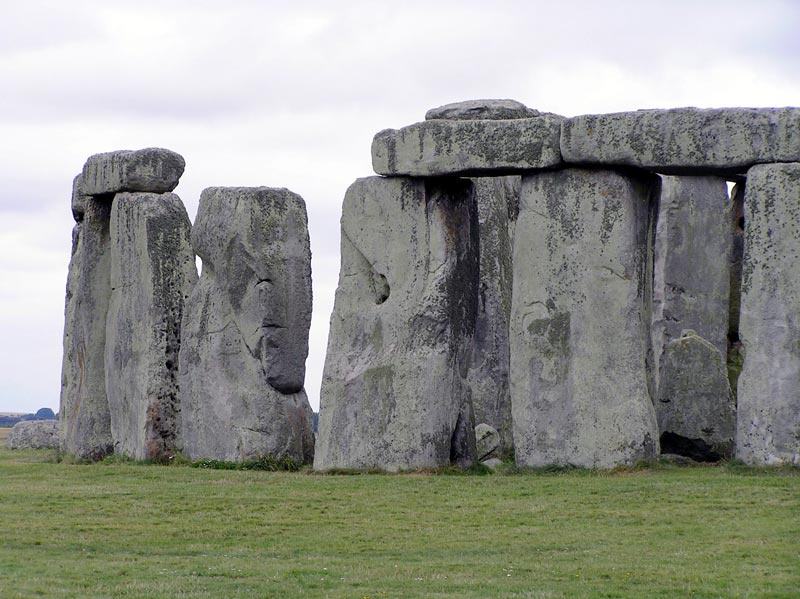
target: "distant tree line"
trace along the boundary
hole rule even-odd
[[[34,414],[27,414],[19,416],[0,416],[0,427],[4,427],[9,428],[22,421],[39,420],[53,420],[57,419],[57,415],[49,408],[42,408]]]

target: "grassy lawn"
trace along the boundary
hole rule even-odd
[[[786,597],[800,597],[800,471],[763,471],[735,467],[689,467],[663,466],[612,473],[573,472],[480,476],[380,475],[324,476],[307,473],[208,470],[185,467],[106,463],[88,466],[53,463],[53,451],[12,452],[0,447],[0,596],[7,598],[153,597],[158,598],[299,597],[371,598],[390,597],[518,597],[523,598],[616,597]]]

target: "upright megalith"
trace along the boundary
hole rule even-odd
[[[576,164],[596,164],[640,167],[668,174],[716,174],[726,175],[742,173],[755,163],[800,162],[800,108],[782,108],[728,108],[714,109],[680,108],[578,116],[563,120],[560,149],[564,162]]]
[[[379,468],[397,470],[440,467],[452,463],[467,465],[475,459],[475,425],[466,377],[477,308],[478,280],[478,229],[473,184],[464,179],[369,178],[357,180],[345,194],[341,224],[341,267],[331,324],[323,378],[315,468]]]
[[[67,282],[60,400],[61,444],[64,450],[81,458],[95,460],[100,459],[113,452],[109,406],[106,393],[104,357],[106,342],[106,319],[111,296],[110,274],[111,256],[110,223],[111,199],[91,197],[84,193],[80,174],[73,182],[72,209],[77,222],[73,231],[73,242]]]
[[[214,187],[203,191],[191,242],[203,265],[201,277],[185,306],[180,357],[180,384],[184,453],[192,459],[209,458],[230,461],[246,461],[268,456],[286,456],[298,462],[310,462],[313,456],[313,414],[303,387],[312,303],[310,248],[304,199],[286,189]]]
[[[654,458],[658,450],[658,434],[653,404],[648,390],[650,374],[646,360],[649,348],[651,256],[658,178],[603,170],[569,169],[523,177],[519,212],[514,239],[514,279],[511,324],[511,389],[516,459],[519,466],[569,465],[606,468]]]
[[[737,441],[736,456],[746,463],[754,465],[791,464],[800,466],[800,163],[759,165],[748,170],[745,197],[745,245],[741,293],[740,336],[744,345],[745,359],[738,386]]]
[[[159,193],[171,192],[177,186],[185,167],[185,162],[182,156],[172,151],[161,148],[147,148],[142,150],[130,151],[124,150],[93,155],[85,163],[82,174],[84,193],[94,196],[110,194],[126,191],[135,191]]]
[[[184,303],[197,279],[194,256],[190,243],[191,224],[183,204],[177,195],[170,193],[123,192],[115,196],[111,216],[111,284],[112,292],[107,321],[105,358],[106,387],[111,414],[111,426],[116,452],[138,459],[161,460],[174,456],[179,449],[178,355],[181,337],[180,328]]]

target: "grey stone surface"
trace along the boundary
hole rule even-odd
[[[508,99],[479,99],[452,103],[428,110],[425,116],[426,120],[444,119],[449,120],[502,120],[532,118],[541,114],[538,110],[532,109],[517,101]]]
[[[491,458],[481,462],[481,464],[492,470],[496,470],[504,464],[501,459],[495,458]]]
[[[800,464],[800,164],[757,165],[748,171],[745,201],[745,248],[741,297],[740,332],[745,351],[744,367],[739,379],[736,454],[745,463],[755,465]]]
[[[485,423],[480,423],[475,427],[476,453],[477,459],[482,462],[491,458],[499,458],[497,454],[500,447],[500,434],[496,429]]]
[[[371,178],[357,180],[346,192],[341,223],[341,268],[331,323],[322,386],[315,468],[383,468],[391,471],[439,467],[452,463],[467,466],[475,459],[474,419],[466,376],[475,321],[478,284],[478,229],[472,182],[454,179]]]
[[[85,211],[85,206],[89,196],[84,195],[82,184],[82,175],[80,173],[74,177],[73,182],[71,208],[74,220],[80,223],[83,219]]]
[[[170,150],[159,148],[147,148],[134,151],[124,150],[98,154],[89,157],[83,168],[82,177],[83,192],[87,195],[95,196],[128,191],[135,191],[159,193],[171,192],[177,185],[185,167],[185,162],[182,156]]]
[[[501,437],[499,455],[509,455],[513,450],[513,441],[509,379],[510,358],[508,333],[511,308],[512,282],[512,244],[513,226],[518,208],[521,181],[520,176],[473,178],[478,214],[480,261],[477,314],[467,381],[470,388],[476,421],[486,423],[498,430]]]
[[[662,180],[655,248],[652,337],[657,381],[661,380],[658,370],[661,357],[670,341],[680,337],[682,329],[691,329],[718,349],[722,357],[726,356],[730,286],[729,266],[732,244],[730,208],[726,180],[715,177],[683,177],[663,176]]]
[[[19,421],[12,429],[9,434],[7,441],[8,449],[58,449],[60,445],[59,430],[59,422],[56,420]]]
[[[511,387],[516,462],[521,466],[567,465],[606,468],[654,458],[658,452],[657,424],[649,390],[651,374],[645,362],[649,347],[651,257],[658,178],[635,177],[604,170],[569,169],[523,177],[520,209],[514,240],[514,283],[510,333],[511,355]]]
[[[116,453],[138,459],[163,460],[175,455],[179,448],[180,407],[178,397],[178,355],[181,337],[180,328],[184,302],[197,279],[194,257],[189,238],[191,226],[186,210],[176,194],[124,193],[115,195],[111,216],[111,297],[107,321],[105,359],[106,387],[111,415],[111,427]]]
[[[304,199],[286,189],[214,187],[203,191],[191,242],[203,262],[201,278],[185,307],[180,364],[180,374],[184,451],[192,459],[209,458],[231,461],[244,461],[266,456],[287,456],[300,463],[313,460],[313,414],[303,387],[312,304],[310,248]]]
[[[564,162],[638,166],[665,173],[676,174],[742,173],[753,164],[762,163],[800,161],[800,108],[727,108],[715,109],[678,108],[666,110],[645,110],[608,114],[578,116],[564,120],[561,136],[561,150]]]
[[[111,201],[88,198],[84,202],[82,220],[73,230],[73,246],[67,282],[61,384],[60,410],[62,449],[81,458],[98,460],[113,452],[109,407],[106,393],[104,357],[106,341],[106,320],[111,295],[110,276],[111,254],[109,227]]]
[[[679,337],[667,343],[661,365],[657,399],[655,403],[661,441],[661,448],[664,452],[685,455],[699,461],[716,461],[733,455],[736,424],[736,409],[728,381],[724,355],[719,349],[692,331],[688,329]]]
[[[408,126],[398,130],[386,129],[376,134],[372,144],[372,159],[374,172],[383,175],[409,175],[413,176],[511,174],[527,170],[553,167],[561,163],[559,138],[562,118],[554,115],[545,115],[534,118],[506,120],[430,120]]]

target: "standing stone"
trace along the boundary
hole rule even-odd
[[[74,211],[78,221],[73,231],[73,244],[67,284],[60,405],[61,441],[63,450],[84,459],[99,460],[113,452],[109,406],[106,391],[104,357],[106,342],[106,321],[111,294],[110,276],[111,254],[109,227],[111,204],[109,200],[93,198],[82,194],[80,176],[73,183],[73,210],[77,203],[80,208]]]
[[[649,347],[651,252],[658,179],[621,174],[613,171],[570,169],[523,177],[520,210],[514,238],[514,282],[511,327],[511,389],[516,457],[519,466],[567,465],[606,468],[654,458],[658,450],[657,426],[648,383],[649,374],[646,362]]]
[[[390,471],[471,464],[475,457],[474,420],[466,377],[477,306],[478,276],[478,229],[472,182],[455,179],[372,178],[357,180],[346,193],[341,224],[341,268],[332,317],[322,387],[315,468],[382,468]]]
[[[476,422],[488,424],[498,431],[500,440],[499,455],[509,455],[513,450],[513,441],[509,377],[510,361],[509,338],[509,323],[511,311],[513,269],[512,264],[512,231],[519,200],[521,177],[473,178],[478,215],[480,262],[477,312],[470,364],[467,380],[471,393]]]
[[[745,249],[741,295],[740,333],[745,353],[744,367],[739,377],[736,456],[747,464],[756,465],[800,464],[800,163],[755,166],[748,171],[745,202]]]
[[[684,455],[698,461],[717,461],[733,454],[736,423],[736,410],[729,384],[724,359],[719,349],[691,330],[686,330],[680,337],[667,343],[661,364],[656,411],[660,434],[662,453]]]
[[[161,460],[171,457],[179,450],[178,355],[181,337],[180,328],[184,302],[197,278],[189,237],[191,226],[187,213],[179,197],[173,194],[133,193],[116,194],[111,215],[111,301],[108,314],[105,356],[106,386],[111,414],[111,426],[116,452],[138,459]]]
[[[286,189],[217,187],[203,190],[191,244],[204,263],[201,276],[185,307],[180,365],[184,453],[192,459],[207,458],[229,461],[246,461],[268,456],[287,456],[300,464],[313,460],[313,414],[303,387],[312,304],[310,248],[304,199]]]
[[[142,150],[130,151],[124,150],[93,155],[85,163],[82,174],[84,193],[94,196],[118,193],[124,191],[137,191],[159,193],[171,192],[177,185],[185,167],[185,162],[182,156],[170,150],[159,148],[147,148]]]
[[[691,107],[662,110],[646,110],[596,115],[582,115],[564,120],[561,133],[561,151],[564,162],[576,164],[598,164],[635,166],[663,173],[688,175],[714,172],[723,175],[745,172],[753,164],[777,162],[800,162],[800,108],[740,108],[700,109]]]

